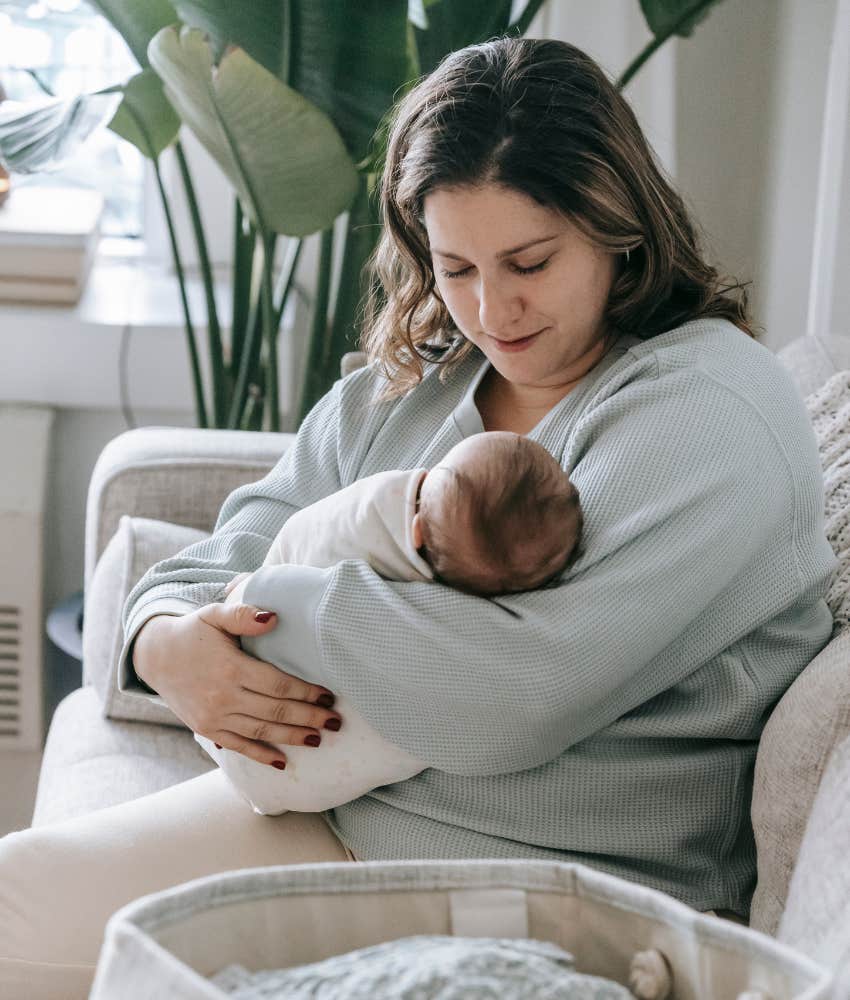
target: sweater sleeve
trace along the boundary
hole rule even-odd
[[[753,405],[696,372],[677,372],[628,385],[583,415],[570,440],[567,459],[586,514],[582,555],[553,587],[485,600],[435,583],[383,581],[363,561],[347,560],[330,569],[278,566],[256,573],[247,592],[253,602],[276,609],[282,617],[278,629],[255,641],[254,654],[348,696],[377,731],[430,765],[454,774],[495,774],[537,767],[672,686],[776,612],[776,601],[793,600],[798,584],[793,551],[794,487],[781,441]],[[764,586],[752,588],[745,572],[755,564]],[[779,562],[758,558],[767,551],[784,553]]]
[[[313,408],[305,418],[292,445],[265,478],[235,490],[223,504],[212,536],[153,566],[140,580],[129,594],[124,606],[123,621],[125,640],[119,663],[118,681],[120,689],[138,692],[145,690],[131,666],[132,644],[142,625],[156,614],[181,615],[223,598],[225,585],[238,573],[254,571],[261,564],[276,534],[289,517],[298,510],[340,488],[338,453],[338,415],[341,380]]]

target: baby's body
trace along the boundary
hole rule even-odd
[[[326,568],[346,559],[365,559],[381,576],[398,581],[438,581],[484,596],[539,587],[563,569],[576,549],[582,523],[576,490],[561,467],[538,443],[508,432],[489,432],[469,437],[453,448],[435,469],[391,470],[366,477],[294,514],[276,535],[263,566],[287,562]],[[283,746],[288,764],[282,773],[227,749],[217,749],[211,740],[196,734],[195,738],[216,761],[238,791],[258,813],[276,814],[289,810],[305,812],[322,811],[351,800],[379,786],[406,780],[429,766],[379,735],[348,701],[340,695],[334,706],[344,721],[340,732],[323,732],[321,748]],[[250,576],[246,574],[228,594],[227,601],[241,602]]]

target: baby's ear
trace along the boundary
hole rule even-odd
[[[415,549],[420,549],[423,544],[423,536],[420,517],[422,516],[417,512],[414,516],[411,527],[412,529],[412,536]]]

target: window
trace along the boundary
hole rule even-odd
[[[118,33],[83,0],[0,0],[0,80],[9,100],[29,100],[49,93],[68,97],[125,81],[139,70],[137,64]],[[144,157],[130,144],[104,128],[91,136],[75,155],[56,172],[15,178],[15,185],[31,184],[90,187],[94,177],[107,202],[102,227],[104,235],[137,238],[143,235],[145,175]]]

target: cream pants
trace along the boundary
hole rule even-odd
[[[81,1000],[88,997],[108,916],[129,901],[198,877],[228,870],[269,865],[354,860],[319,814],[287,813],[275,817],[256,815],[232,789],[219,769],[148,796],[59,823],[7,835],[0,840],[0,996],[6,1000]]]

